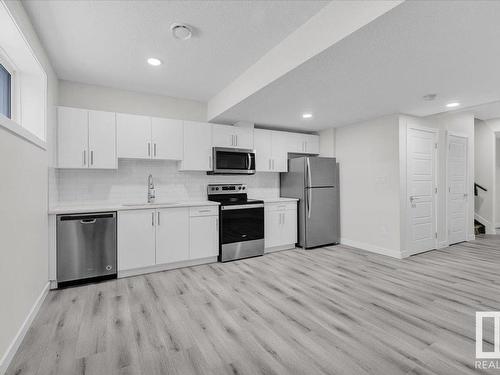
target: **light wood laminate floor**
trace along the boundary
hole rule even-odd
[[[399,260],[343,246],[318,249],[285,251],[247,260],[192,267],[50,292],[6,374],[142,374],[146,375],[167,374],[357,374],[476,374],[482,371],[474,369],[475,312],[479,310],[500,310],[500,237],[487,236],[476,241]]]

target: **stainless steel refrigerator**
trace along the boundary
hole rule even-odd
[[[331,244],[339,243],[340,230],[339,197],[338,166],[335,158],[315,157],[298,157],[288,161],[288,172],[280,174],[281,186],[281,197],[298,198],[298,245],[303,248],[311,248]]]

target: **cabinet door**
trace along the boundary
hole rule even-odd
[[[281,231],[281,212],[277,211],[269,210],[266,207],[265,212],[265,231],[264,235],[265,241],[265,248],[275,247],[280,245]]]
[[[182,160],[183,148],[183,124],[182,120],[167,119],[159,118],[151,118],[152,138],[152,156],[154,159],[173,160]]]
[[[88,111],[80,109],[64,107],[58,107],[58,168],[87,168],[89,164],[88,145]]]
[[[234,130],[233,130],[235,137],[235,143],[237,148],[248,149],[254,149],[254,133],[252,128],[233,126]]]
[[[255,156],[256,160],[256,172],[268,172],[272,171],[272,131],[260,129],[254,129],[254,146],[256,154]]]
[[[156,264],[168,263],[189,260],[189,208],[166,208],[157,210],[156,243]]]
[[[89,160],[89,168],[113,169],[117,169],[116,142],[116,120],[115,113],[98,111],[89,111],[89,151],[90,155]]]
[[[281,245],[293,244],[297,243],[297,209],[288,209],[280,213],[282,216],[281,241]]]
[[[236,140],[234,126],[222,125],[217,124],[213,124],[212,126],[213,146],[216,147],[230,147],[228,148],[236,147]]]
[[[319,154],[319,136],[315,135],[305,135],[304,137],[303,135],[304,145],[304,153],[311,154]]]
[[[212,169],[212,124],[199,122],[188,121],[184,121],[184,140],[183,158],[181,163],[180,170],[204,171],[208,171]]]
[[[219,248],[218,239],[219,235],[218,226],[218,216],[201,216],[197,217],[190,217],[190,259],[197,259],[209,257],[218,256],[219,252]]]
[[[117,133],[117,150],[118,158],[150,159],[152,154],[151,135],[151,117],[117,113],[116,115]]]
[[[118,214],[118,223],[117,227],[118,235],[118,270],[125,270],[151,266],[155,264],[155,210],[130,210],[128,211],[120,211]]]
[[[288,139],[286,133],[277,131],[272,131],[272,157],[273,161],[272,163],[273,171],[278,172],[287,172],[288,168],[287,162],[288,158],[287,141]]]

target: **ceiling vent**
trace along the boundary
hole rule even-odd
[[[172,24],[171,29],[170,27],[173,37],[180,40],[187,40],[191,38],[192,36],[192,30],[188,25],[182,24]]]

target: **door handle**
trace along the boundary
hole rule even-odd
[[[238,135],[235,135],[235,146],[238,146]]]
[[[312,188],[309,188],[308,191],[308,196],[309,194],[308,201],[308,218],[311,218],[312,210]]]
[[[93,166],[94,160],[94,152],[92,149],[90,152],[90,165]]]
[[[96,219],[84,219],[79,221],[81,222],[79,223],[84,224],[92,224],[96,223]]]
[[[154,226],[154,212],[152,212],[152,226]]]
[[[83,166],[86,166],[86,150],[83,150]]]
[[[157,145],[158,144],[154,143],[154,157],[158,156],[157,155]]]
[[[160,211],[158,211],[157,214],[157,225],[160,226]]]
[[[151,157],[151,145],[149,141],[148,144],[148,157]]]
[[[310,164],[310,160],[309,158],[305,159],[307,160],[307,169],[308,183],[308,187],[311,187],[312,183],[311,172]]]

